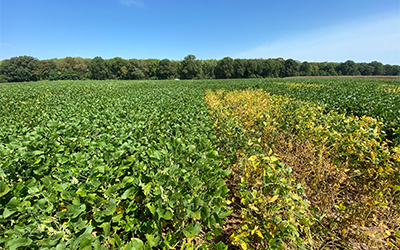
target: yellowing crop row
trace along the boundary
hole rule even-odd
[[[232,166],[233,171],[240,176],[241,181],[237,188],[238,199],[242,201],[241,215],[246,225],[237,229],[232,236],[233,243],[244,248],[274,246],[281,248],[298,245],[313,247],[332,241],[345,245],[361,243],[385,247],[395,244],[399,239],[396,231],[399,227],[399,169],[400,147],[390,147],[390,142],[384,139],[383,124],[372,117],[348,117],[334,111],[326,112],[323,106],[282,96],[269,94],[262,90],[226,91],[207,91],[206,100],[218,131],[227,138],[224,147],[235,155]],[[317,242],[311,241],[305,225],[312,222],[311,217],[321,219],[310,227]],[[303,186],[307,198],[311,203],[311,207],[306,206],[307,201],[302,199],[300,186]],[[262,237],[251,232],[261,230]],[[271,152],[278,157],[271,161]],[[293,210],[297,216],[291,217]],[[287,164],[280,163],[278,158]]]

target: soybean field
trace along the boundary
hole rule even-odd
[[[0,84],[0,248],[9,249],[339,249],[371,246],[379,249],[400,248],[400,83],[397,79],[256,79],[164,81],[50,81]]]

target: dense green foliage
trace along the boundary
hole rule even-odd
[[[343,63],[330,63],[326,62],[318,63],[301,62],[291,59],[284,60],[283,58],[271,59],[234,59],[227,57],[220,60],[199,60],[193,55],[189,55],[180,61],[171,61],[167,59],[131,59],[127,60],[120,57],[105,59],[98,57],[91,59],[85,59],[78,57],[68,57],[61,59],[38,60],[32,57],[26,56],[15,57],[1,61],[0,68],[0,82],[13,82],[47,80],[65,80],[88,79],[98,80],[115,79],[123,80],[140,79],[171,79],[175,78],[188,79],[203,79],[250,78],[267,78],[301,76],[331,76],[344,75],[348,76],[355,75],[384,75],[393,76],[400,75],[400,65],[387,65],[374,61],[370,63],[356,63],[350,60]]]
[[[191,86],[189,82],[161,84],[150,82],[119,82],[111,81],[95,82],[91,81],[81,82],[64,81],[55,83],[15,84],[4,84],[0,86],[0,100],[2,108],[0,114],[0,246],[14,249],[18,246],[24,246],[28,249],[84,249],[110,247],[117,249],[130,249],[127,244],[138,245],[145,243],[146,248],[157,246],[164,248],[186,244],[202,230],[209,235],[218,235],[218,226],[229,212],[225,206],[227,189],[223,180],[230,172],[223,169],[221,156],[216,149],[216,137],[209,120],[202,89]]]
[[[2,76],[0,79],[3,81],[16,82],[35,81],[39,79],[33,73],[37,64],[36,63],[38,60],[32,57],[26,56],[22,56],[20,57],[14,57],[8,60],[3,61],[0,66],[0,73]]]

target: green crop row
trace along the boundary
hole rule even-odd
[[[222,243],[212,246],[203,239],[211,239],[220,233],[219,225],[223,224],[223,218],[231,212],[225,205],[228,191],[223,178],[231,173],[224,169],[222,158],[216,147],[216,137],[209,119],[201,88],[192,88],[186,83],[163,84],[148,82],[72,82],[68,82],[1,85],[0,100],[2,108],[0,112],[0,249],[140,249],[200,246],[206,247],[225,248]]]

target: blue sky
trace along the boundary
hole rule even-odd
[[[323,61],[342,62],[350,59],[359,62],[381,61],[385,64],[400,64],[400,2],[396,0],[345,0],[327,1],[305,0],[301,1],[289,0],[272,1],[266,0],[205,0],[201,1],[121,0],[2,0],[0,7],[0,60],[22,55],[29,55],[42,59],[72,57],[78,56],[88,58],[99,56],[106,58],[120,57],[128,59],[133,58],[151,58],[180,60],[190,53],[201,59],[220,59],[226,56],[237,58],[291,58],[301,61]]]

